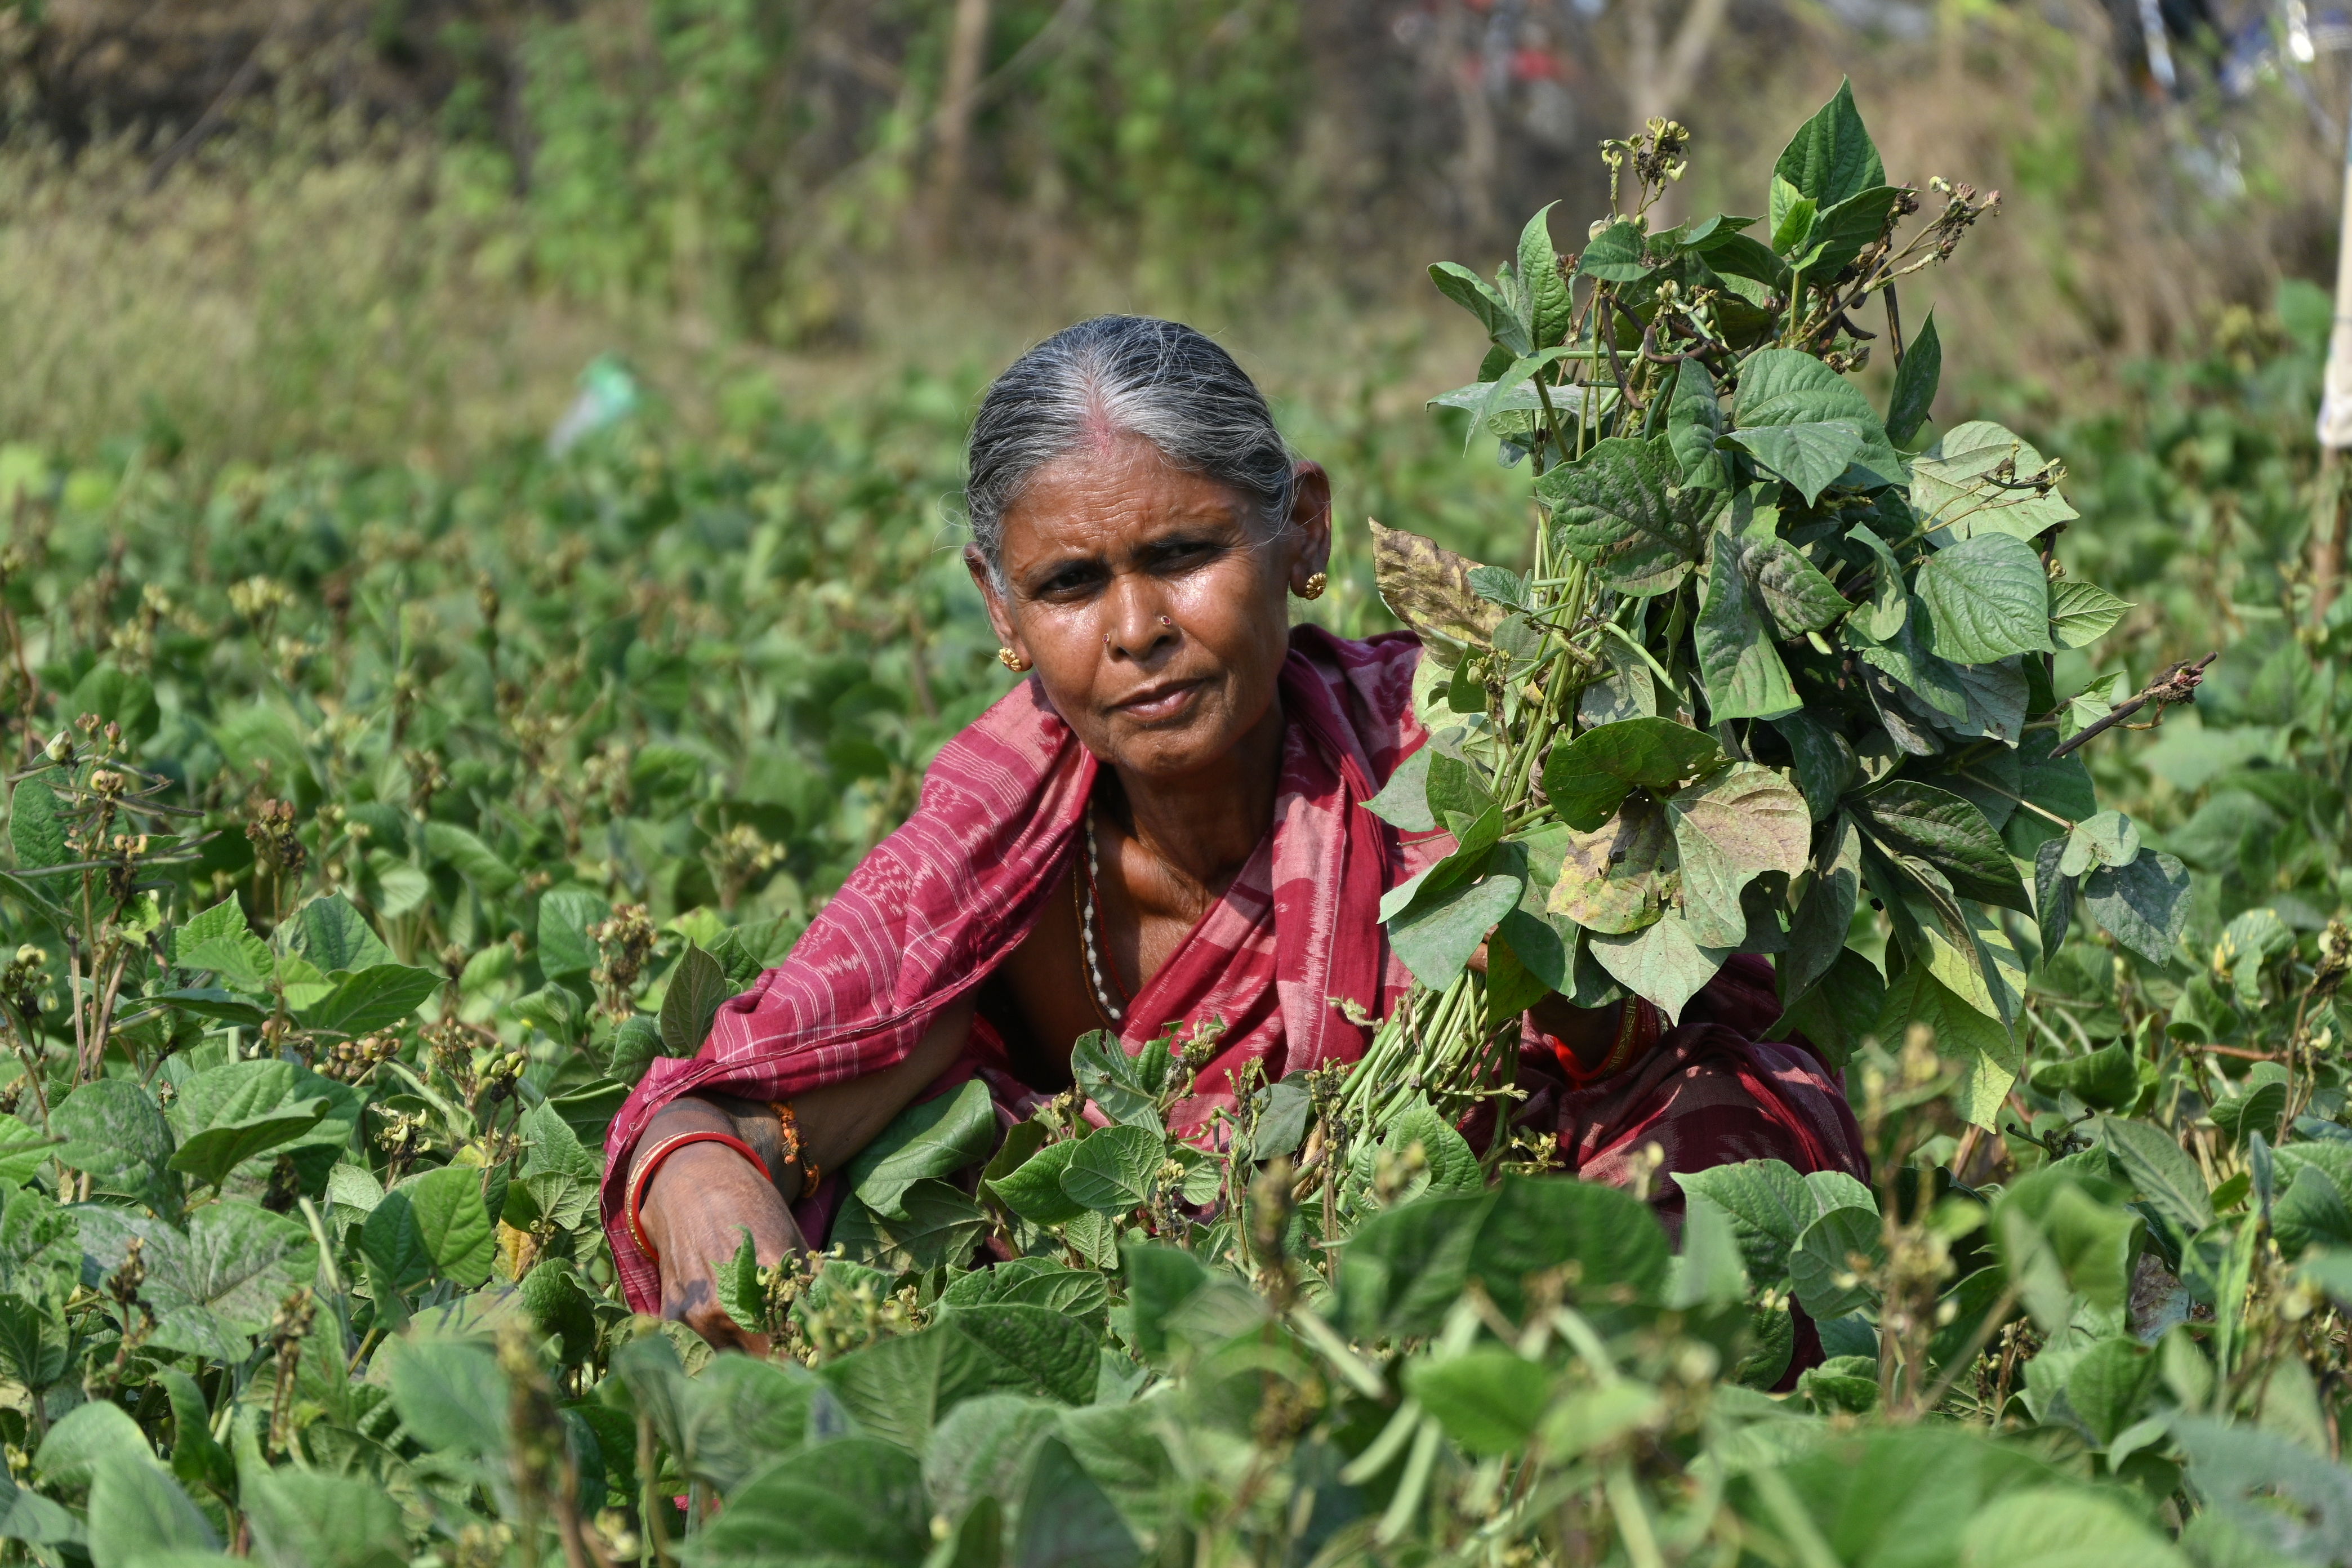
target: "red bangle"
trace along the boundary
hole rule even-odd
[[[748,1143],[730,1134],[709,1129],[680,1133],[667,1139],[644,1156],[631,1174],[625,1195],[624,1216],[629,1235],[649,1261],[658,1264],[658,1255],[643,1230],[640,1211],[644,1192],[660,1165],[677,1150],[697,1142],[716,1142],[739,1152],[759,1171],[762,1178],[773,1182],[766,1163]]]

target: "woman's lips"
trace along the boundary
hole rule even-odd
[[[1180,716],[1196,699],[1203,682],[1196,679],[1157,683],[1114,705],[1114,710],[1132,721],[1148,723],[1166,721]]]

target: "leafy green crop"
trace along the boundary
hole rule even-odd
[[[1425,539],[1380,533],[1382,593],[1432,650],[1423,690],[1435,758],[1384,792],[1375,808],[1402,827],[1451,827],[1457,849],[1382,908],[1398,951],[1423,984],[1379,1037],[1348,1091],[1350,1108],[1383,1121],[1416,1084],[1449,1110],[1495,1091],[1523,993],[1555,991],[1593,1006],[1633,993],[1675,1017],[1734,952],[1776,954],[1786,1018],[1841,1062],[1859,1041],[1922,1022],[1963,1070],[1956,1091],[1969,1120],[1989,1129],[2016,1079],[2026,956],[1996,910],[2033,916],[2061,938],[2073,907],[2158,963],[2181,933],[2189,876],[2114,811],[2096,813],[2074,742],[2089,724],[2053,688],[2053,655],[2094,642],[2129,605],[2059,571],[2045,540],[2074,515],[2055,489],[2061,470],[2000,426],[1967,423],[1916,455],[1897,450],[1927,419],[1942,363],[1932,314],[1905,352],[1895,283],[1948,256],[1990,205],[1947,186],[1943,212],[1902,238],[1919,194],[1892,186],[1845,89],[1794,138],[1773,174],[1769,221],[1721,216],[1650,234],[1645,215],[1682,169],[1684,132],[1664,123],[1606,152],[1633,209],[1596,224],[1580,256],[1558,257],[1541,212],[1492,284],[1452,263],[1431,269],[1439,289],[1477,318],[1490,340],[1479,383],[1443,396],[1530,465],[1540,516],[1528,575],[1465,562]],[[1848,377],[1871,353],[1852,312],[1883,298],[1896,376],[1885,418]],[[1884,967],[1847,955],[1863,897],[1892,924]],[[1483,943],[1503,966],[1481,977],[1469,963]]]
[[[1963,423],[1919,447],[1942,351],[1923,325],[1880,408],[1859,391],[1849,306],[1896,267],[1886,225],[1908,216],[1843,94],[1791,143],[1761,218],[1647,231],[1642,205],[1680,155],[1671,127],[1614,148],[1634,193],[1563,268],[1538,222],[1499,281],[1439,269],[1496,343],[1479,383],[1439,399],[1532,471],[1545,517],[1528,561],[1480,566],[1404,533],[1380,538],[1388,602],[1436,647],[1421,697],[1438,737],[1381,797],[1391,821],[1454,827],[1462,850],[1385,911],[1424,987],[1381,1068],[1245,1082],[1217,1157],[1166,1136],[1214,1024],[1131,1058],[1098,1036],[1073,1052],[1077,1089],[1003,1133],[976,1087],[915,1107],[859,1158],[825,1258],[721,1264],[721,1304],[774,1352],[727,1357],[620,1304],[594,1212],[604,1126],[647,1062],[684,1052],[910,801],[928,752],[1002,689],[977,602],[937,540],[959,400],[924,384],[740,445],[666,449],[625,435],[451,483],[313,460],[261,472],[77,471],[0,451],[16,529],[0,562],[0,695],[11,741],[0,1030],[0,1552],[11,1561],[161,1568],[240,1557],[276,1564],[1412,1563],[2338,1563],[2352,1555],[2352,1474],[2337,1463],[2352,1294],[2352,1121],[2346,1116],[2344,636],[2279,560],[2297,503],[2263,402],[2215,367],[2147,441],[2077,426],[2091,486],[2065,547],[2165,618],[2052,570],[2056,468],[2019,436]],[[1683,1175],[1678,1236],[1638,1195],[1546,1173],[1550,1149],[1472,1147],[1452,1113],[1495,1088],[1484,1054],[1532,986],[1675,996],[1733,948],[1772,956],[1797,1027],[1843,1053],[1874,1169],[1868,1184],[1757,1161]],[[2105,630],[2151,671],[2244,622],[2198,706],[2152,739],[2053,753],[2154,683],[2090,661]],[[2227,495],[2260,529],[2180,535]],[[2176,591],[2189,574],[2255,586],[2207,605]],[[2311,379],[2286,350],[2244,376]],[[1809,1331],[1824,1358],[1776,1394]]]

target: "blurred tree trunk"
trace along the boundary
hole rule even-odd
[[[1670,45],[1663,37],[1662,0],[1631,0],[1628,8],[1628,64],[1626,88],[1631,133],[1646,128],[1651,120],[1674,120],[1687,102],[1728,11],[1729,0],[1689,0]],[[1669,226],[1678,220],[1678,189],[1670,186],[1654,212],[1656,226]]]
[[[976,91],[985,59],[990,21],[991,0],[956,0],[934,153],[930,224],[934,243],[943,243],[962,205]]]

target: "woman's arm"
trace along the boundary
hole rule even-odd
[[[802,1170],[784,1163],[776,1116],[766,1105],[719,1093],[682,1096],[655,1117],[638,1142],[637,1158],[679,1132],[709,1130],[737,1136],[758,1152],[775,1179],[772,1184],[736,1152],[713,1142],[694,1143],[679,1150],[664,1162],[645,1190],[639,1211],[643,1229],[658,1255],[663,1316],[684,1321],[714,1345],[765,1354],[765,1340],[743,1331],[717,1302],[714,1269],[735,1254],[747,1226],[762,1266],[806,1245],[788,1208],[801,1195]],[[807,1091],[792,1101],[806,1159],[824,1170],[835,1170],[855,1156],[954,1061],[965,1044],[974,1009],[967,1000],[940,1015],[904,1060],[877,1073]]]

